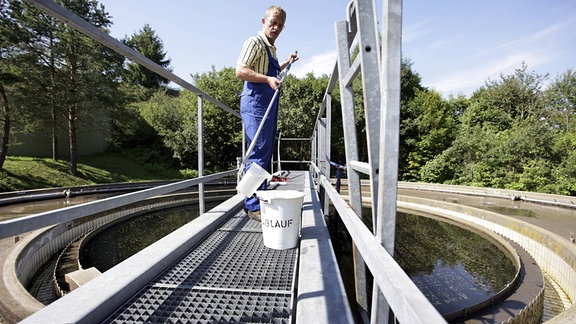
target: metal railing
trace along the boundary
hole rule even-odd
[[[173,183],[88,203],[20,218],[0,222],[0,239],[16,235],[48,226],[76,219],[107,210],[127,205],[137,201],[187,188],[194,185],[198,185],[199,203],[199,210],[200,214],[204,213],[204,183],[210,181],[237,174],[238,169],[231,170],[206,176],[204,175],[203,118],[203,109],[204,99],[209,102],[239,118],[240,114],[211,96],[141,54],[63,7],[49,0],[23,0],[27,3],[47,14],[63,22],[94,40],[113,50],[136,63],[137,63],[194,93],[198,96],[198,178]],[[244,148],[245,138],[243,134],[242,139]]]
[[[324,214],[328,215],[329,202],[333,205],[353,240],[356,293],[356,301],[362,322],[387,323],[391,318],[403,323],[443,323],[444,319],[396,262],[393,257],[396,216],[397,182],[399,138],[402,0],[383,0],[382,18],[384,23],[380,34],[378,27],[375,0],[352,0],[346,9],[346,21],[336,21],[337,61],[323,99],[312,136],[311,170],[318,185],[317,189],[324,200]],[[345,201],[330,183],[330,171],[331,99],[335,86],[339,84],[345,146],[349,201]],[[354,98],[353,81],[359,78],[362,82],[368,162],[359,160]],[[369,177],[373,232],[362,222],[362,194],[360,184],[360,176]],[[366,267],[373,277],[371,305],[369,304]],[[380,35],[384,50],[380,55]],[[358,49],[358,55],[352,60],[354,49]]]
[[[272,170],[274,174],[281,174],[283,169],[282,167],[282,163],[291,164],[309,164],[311,161],[307,159],[306,160],[300,159],[294,159],[294,155],[291,159],[282,159],[283,154],[281,154],[284,141],[285,142],[310,142],[312,138],[282,137],[281,131],[276,138],[277,142],[276,144],[277,156],[276,160],[273,158],[272,162],[273,170]]]

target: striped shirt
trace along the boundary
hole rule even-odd
[[[265,75],[267,74],[269,61],[266,49],[264,43],[268,46],[273,57],[277,59],[276,52],[276,47],[270,44],[262,31],[259,31],[258,36],[253,36],[247,39],[244,43],[237,62],[237,65],[248,67],[258,73]]]

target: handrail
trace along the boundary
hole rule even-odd
[[[323,187],[347,229],[369,268],[376,271],[372,271],[374,279],[386,297],[389,304],[394,311],[395,316],[403,323],[441,323],[446,321],[439,313],[378,240],[365,225],[340,194],[335,190],[330,182],[315,164],[312,168],[320,178],[319,185]]]
[[[276,146],[277,152],[277,159],[272,161],[272,166],[276,165],[276,171],[272,170],[276,175],[276,173],[280,174],[282,171],[282,167],[281,163],[309,163],[312,161],[308,160],[282,160],[281,157],[281,143],[284,141],[310,141],[313,139],[309,137],[308,138],[286,137],[282,137],[282,133],[280,132],[277,137],[277,142]]]
[[[336,22],[337,60],[318,114],[312,135],[311,171],[318,184],[317,191],[324,194],[324,215],[328,214],[328,201],[332,204],[353,240],[356,293],[356,302],[361,322],[388,323],[390,309],[400,323],[444,323],[444,319],[392,257],[395,232],[397,173],[397,145],[399,117],[400,47],[402,0],[384,0],[382,15],[384,22],[382,33],[386,50],[381,52],[375,10],[375,2],[371,0],[352,0],[346,7],[346,20]],[[331,95],[337,83],[340,89],[342,117],[349,190],[349,201],[344,200],[330,182],[330,147],[331,127],[330,123]],[[368,162],[359,161],[355,115],[353,81],[358,78],[362,80],[368,150]],[[368,175],[371,191],[373,234],[362,221],[362,195],[360,185],[360,174]],[[364,270],[366,266],[374,278],[371,309],[369,309],[367,279]],[[357,45],[360,53],[351,61],[351,49]]]
[[[0,239],[6,238],[48,226],[70,221],[114,208],[121,207],[145,199],[187,188],[191,186],[226,177],[234,174],[238,171],[235,169],[202,177],[185,180],[135,192],[107,198],[79,205],[72,206],[52,211],[44,212],[18,218],[5,220],[0,222]]]

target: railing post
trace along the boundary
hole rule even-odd
[[[318,143],[317,154],[318,158],[316,163],[322,173],[328,178],[330,169],[326,167],[326,162],[328,159],[329,153],[329,149],[326,144],[327,133],[326,122],[326,118],[318,116],[317,124],[317,131]],[[328,213],[329,215],[328,201],[326,200],[325,191],[321,187],[319,195],[323,204],[323,213],[325,217]]]
[[[349,161],[358,161],[358,157],[353,95],[352,82],[348,83],[344,80],[350,69],[350,63],[348,21],[341,21],[336,23],[336,36],[338,56],[338,71],[340,87],[343,126],[347,166],[348,181],[349,203],[356,214],[361,218],[362,212],[362,205],[360,179],[359,175],[350,165]],[[353,246],[353,253],[355,273],[356,300],[359,312],[365,318],[368,312],[368,303],[366,273],[365,264],[356,246]]]
[[[401,50],[402,0],[384,0],[383,15],[386,21],[383,38],[387,45],[382,55],[382,63],[381,84],[383,96],[381,104],[381,126],[383,138],[381,140],[379,180],[381,184],[381,189],[379,193],[379,215],[383,216],[383,223],[378,225],[377,234],[382,240],[384,246],[389,253],[393,254],[394,249],[396,217],[397,188],[398,180],[399,139],[400,127],[400,98],[401,76]]]
[[[375,5],[373,0],[356,0],[356,19],[358,28],[357,33],[361,74],[365,119],[366,141],[367,145],[368,161],[370,168],[369,174],[370,188],[370,197],[372,205],[372,220],[373,228],[376,229],[376,224],[379,220],[376,212],[378,201],[377,201],[379,186],[378,182],[380,139],[380,105],[381,97],[380,86],[379,41],[377,32],[377,20],[375,10]]]
[[[323,142],[326,148],[325,150],[324,173],[329,180],[331,176],[331,168],[330,164],[331,154],[331,127],[332,103],[331,96],[329,93],[326,97],[325,118],[326,129],[325,132],[325,138]],[[329,198],[327,193],[325,190],[324,195],[324,216],[327,216],[329,213],[329,205],[330,207]]]
[[[281,153],[280,155],[281,150],[282,132],[279,132],[278,138],[277,141],[277,170],[278,174],[281,174]],[[273,163],[272,164],[273,166]]]
[[[376,213],[378,217],[378,222],[375,228],[375,233],[378,239],[390,255],[394,255],[394,248],[396,221],[398,164],[399,152],[400,102],[402,13],[402,0],[383,0],[382,16],[384,21],[382,35],[384,47],[382,52],[380,80],[379,85],[382,93],[380,122],[381,134],[380,142],[378,183],[380,183],[378,194],[378,201]],[[375,286],[373,296],[374,304],[380,304],[377,309],[373,308],[373,316],[378,316],[382,323],[388,322],[389,310],[388,303],[383,296],[380,290]]]
[[[318,165],[317,148],[316,150],[318,138],[317,133],[316,127],[312,133],[311,140],[311,144],[310,142],[311,148],[311,160],[312,164],[317,165]],[[313,168],[309,169],[312,170],[312,169]],[[312,173],[315,174],[315,173],[316,172]],[[317,176],[313,177],[316,178],[316,177]]]
[[[373,232],[377,236],[376,229],[382,226],[382,215],[379,211],[379,191],[383,189],[379,182],[380,151],[382,143],[380,124],[381,114],[380,67],[379,56],[380,48],[375,4],[375,0],[355,0],[356,12],[357,32],[362,85],[365,116],[366,139],[368,151],[368,159],[372,224]],[[378,285],[374,283],[372,291],[372,298],[370,316],[371,323],[388,323],[390,308]]]
[[[198,129],[197,143],[198,149],[198,177],[202,177],[204,174],[204,162],[203,127],[203,98],[200,94],[198,97],[197,127]],[[199,216],[203,214],[205,210],[204,191],[204,184],[199,182],[198,187],[199,214]]]

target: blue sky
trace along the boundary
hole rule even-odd
[[[403,56],[413,61],[412,70],[420,74],[424,86],[438,90],[444,97],[461,94],[469,95],[490,80],[498,80],[501,74],[508,75],[525,63],[529,70],[543,75],[548,73],[551,81],[569,69],[576,69],[576,0],[441,0],[437,1],[405,0],[403,4],[403,27],[402,44]],[[331,73],[335,60],[334,22],[345,19],[345,10],[348,0],[281,0],[270,2],[258,0],[223,1],[173,0],[164,2],[149,0],[100,0],[112,17],[111,35],[119,39],[136,33],[148,23],[162,40],[174,73],[191,82],[191,74],[209,72],[213,66],[217,69],[234,66],[244,40],[261,29],[261,18],[269,4],[279,4],[285,8],[288,16],[285,29],[276,42],[279,58],[284,59],[290,52],[297,49],[301,58],[290,70],[293,75],[302,76],[309,72],[319,75]],[[382,1],[376,1],[380,16]]]

